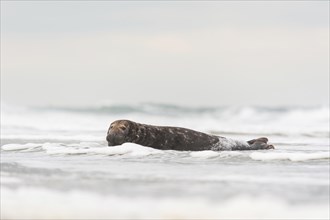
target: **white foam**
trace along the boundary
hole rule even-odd
[[[264,161],[271,160],[284,160],[299,161],[303,161],[321,159],[329,159],[330,157],[330,152],[325,152],[305,153],[280,153],[270,152],[264,153],[258,152],[254,152],[249,155],[253,160],[260,160]]]
[[[0,147],[4,151],[22,151],[26,152],[28,151],[32,151],[40,146],[40,151],[45,151],[49,155],[76,155],[83,154],[96,155],[94,154],[101,155],[109,156],[116,155],[127,155],[131,157],[140,157],[165,153],[160,150],[142,146],[137,144],[131,143],[126,143],[122,145],[110,147],[102,145],[98,143],[92,142],[83,142],[79,143],[68,144],[56,143],[45,143],[37,144],[33,143],[21,144],[7,144]]]
[[[91,149],[93,153],[108,155],[121,155],[128,154],[129,156],[136,157],[152,155],[156,154],[160,154],[164,153],[164,152],[160,150],[142,146],[137,144],[131,143],[125,143],[125,144],[117,146],[111,147],[105,147],[96,149]]]
[[[128,155],[132,157],[139,157],[164,153],[160,150],[147,147],[144,147],[140,145],[132,143],[126,143],[122,145],[111,147],[99,147],[102,145],[94,144],[90,145],[87,143],[76,145],[78,144],[71,144],[71,147],[65,146],[61,144],[45,143],[42,147],[46,152],[47,154],[52,155],[62,154],[67,155],[90,154],[94,154],[110,156],[115,155]]]
[[[42,144],[28,143],[26,144],[8,144],[1,146],[1,149],[5,151],[12,151],[28,149],[32,149],[38,147],[42,146],[40,145]]]
[[[100,144],[101,143],[91,142],[81,142],[79,143],[72,143],[67,145],[67,146],[74,147],[90,148],[91,147],[100,147],[105,146]]]
[[[223,151],[221,152],[220,153],[220,157],[222,158],[233,157],[240,156],[244,155],[244,153],[237,151]]]
[[[205,159],[218,157],[220,154],[218,152],[212,151],[197,151],[195,152],[191,152],[190,155],[191,157],[198,158],[203,158]]]
[[[329,209],[328,204],[308,205],[290,205],[283,201],[276,198],[265,197],[255,198],[240,196],[224,201],[220,198],[215,201],[209,201],[202,198],[185,198],[173,197],[169,198],[143,197],[121,197],[110,195],[104,195],[104,196],[83,191],[71,191],[67,192],[53,191],[45,189],[27,188],[21,188],[13,190],[3,187],[1,189],[1,218],[4,219],[270,219],[329,219]]]
[[[235,151],[213,151],[209,150],[211,151],[201,151],[191,152],[189,155],[194,158],[208,159],[217,158],[217,157],[222,158],[226,158],[240,156],[245,155],[241,152]]]
[[[37,133],[39,134],[1,134],[2,139],[21,140],[49,140],[68,141],[73,141],[71,140],[78,141],[96,141],[105,140],[105,135],[103,134],[92,135],[88,134],[65,134],[53,133],[43,134]]]

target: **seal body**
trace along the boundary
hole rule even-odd
[[[210,150],[220,151],[221,150],[248,150],[269,149],[273,149],[273,146],[267,144],[268,139],[264,138],[254,139],[247,142],[243,142],[229,139],[219,136],[211,135],[185,128],[177,127],[157,126],[142,124],[127,120],[118,120],[111,123],[111,124],[108,130],[106,139],[108,143],[108,146],[114,146],[129,142],[138,144],[144,146],[165,150],[195,151]]]

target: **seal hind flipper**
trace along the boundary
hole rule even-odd
[[[258,139],[254,141],[253,144],[250,144],[251,149],[254,150],[272,149],[275,149],[273,145],[269,145],[266,143],[262,141],[266,141],[264,140],[261,141]]]
[[[251,140],[246,142],[250,145],[251,149],[255,150],[268,149],[275,149],[273,145],[266,144],[268,143],[268,138],[264,137],[259,137],[261,138]]]
[[[246,142],[250,145],[252,145],[256,140],[256,139],[253,139]]]
[[[248,144],[251,145],[255,143],[256,141],[261,142],[267,144],[268,140],[268,138],[264,137],[260,137],[262,138],[254,139],[247,141]]]

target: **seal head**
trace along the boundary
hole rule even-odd
[[[110,126],[108,130],[106,139],[108,143],[108,146],[113,146],[120,145],[126,142],[130,142],[127,139],[130,128],[130,121],[126,120],[117,120],[119,121],[114,121]]]

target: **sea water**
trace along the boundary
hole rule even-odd
[[[107,219],[111,218],[140,219],[152,218],[197,219],[265,219],[269,218],[302,219],[329,219],[329,173],[330,169],[329,136],[329,107],[302,108],[226,107],[192,108],[169,105],[149,104],[73,107],[30,107],[14,106],[2,103],[1,110],[1,219]],[[245,141],[264,136],[275,146],[275,150],[243,151],[201,151],[197,152],[181,151],[163,151],[129,143],[109,148],[105,140],[107,129],[111,122],[119,119],[127,119],[146,124],[178,126]]]

